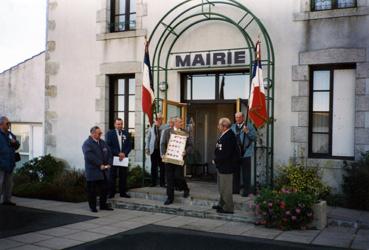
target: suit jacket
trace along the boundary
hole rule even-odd
[[[214,153],[215,157],[214,162],[215,160],[216,167],[221,174],[233,174],[234,170],[239,164],[240,152],[236,137],[230,128],[224,135],[218,138]]]
[[[15,150],[19,149],[20,143],[16,140],[16,139],[16,136],[9,131],[6,135],[0,128],[0,170],[10,173],[14,170],[16,162],[15,161]],[[13,144],[12,145],[9,135],[14,139],[15,139],[17,143]]]
[[[160,153],[162,156],[165,155],[167,148],[168,143],[170,138],[171,133],[175,133],[174,128],[166,128],[162,133],[160,143]],[[191,139],[190,136],[187,138],[185,152],[186,150],[186,155],[190,154],[192,151],[192,146],[193,148],[192,141],[192,137]],[[181,129],[179,129],[183,132],[184,132],[188,133],[185,130]]]
[[[110,148],[112,152],[113,156],[117,156],[122,152],[124,153],[127,158],[128,156],[132,148],[132,144],[131,139],[129,134],[126,130],[122,130],[122,150],[120,150],[117,132],[116,131],[115,129],[111,129],[113,130],[109,130],[106,134],[106,142]]]
[[[83,143],[82,150],[84,155],[85,165],[85,173],[87,181],[91,181],[104,180],[104,176],[108,170],[101,170],[100,167],[102,165],[112,165],[112,155],[111,151],[109,147],[104,140],[99,140],[99,144],[90,137]]]
[[[233,124],[231,128],[232,130],[235,134],[238,141],[239,146],[242,147],[243,155],[241,156],[242,158],[251,157],[254,155],[254,142],[256,139],[256,131],[252,123],[248,121],[247,125],[247,129],[248,127],[249,131],[247,134],[238,128],[236,124]]]
[[[146,135],[145,142],[145,150],[148,151],[149,151],[150,155],[153,154],[153,153],[155,149],[156,136],[155,129],[155,125],[152,125],[154,126],[150,127]],[[162,134],[166,127],[165,125],[161,125],[159,128],[159,133]],[[162,138],[159,138],[159,151],[160,149],[160,139]]]

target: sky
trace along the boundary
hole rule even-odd
[[[45,50],[46,30],[46,4],[47,0],[0,0],[0,73],[17,64]]]

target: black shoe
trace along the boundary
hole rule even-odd
[[[108,206],[103,206],[105,207],[100,207],[100,210],[113,211],[114,209]]]
[[[16,203],[9,201],[4,202],[2,203],[3,205],[12,206],[16,206]]]
[[[156,184],[151,184],[150,187],[156,187]]]
[[[212,205],[212,209],[218,210],[223,208],[222,207],[218,205],[214,205],[213,207]]]
[[[120,197],[127,198],[131,198],[131,196],[126,193],[122,194],[120,194]]]
[[[90,208],[90,211],[94,213],[97,213],[98,212],[96,208]]]
[[[116,196],[113,194],[111,194],[107,197],[110,199],[114,198]]]
[[[217,213],[231,214],[235,213],[233,212],[226,211],[222,208],[218,209],[217,208]]]
[[[190,190],[185,190],[183,196],[184,198],[188,198],[189,196]]]
[[[168,199],[164,202],[164,205],[169,205],[173,203],[173,201]]]

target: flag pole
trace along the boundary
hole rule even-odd
[[[146,119],[144,111],[142,110],[143,117],[142,134],[142,158],[143,162],[142,163],[143,168],[142,171],[142,187],[146,186],[145,185],[145,166],[146,160],[145,143],[145,133]],[[146,53],[147,47],[147,38],[146,34],[144,38],[145,40],[145,44],[144,42],[145,49],[144,53]],[[143,86],[142,87],[143,89]],[[142,96],[141,97],[142,99]]]

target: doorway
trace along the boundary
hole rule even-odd
[[[190,104],[188,107],[188,118],[190,119],[192,127],[191,132],[191,136],[193,139],[193,163],[194,167],[191,167],[190,171],[193,178],[199,178],[203,180],[207,179],[210,180],[215,180],[216,176],[216,169],[212,161],[214,157],[214,149],[219,133],[217,129],[217,125],[220,118],[226,117],[233,121],[232,117],[233,117],[236,110],[236,105],[233,103],[215,103],[209,104]]]

